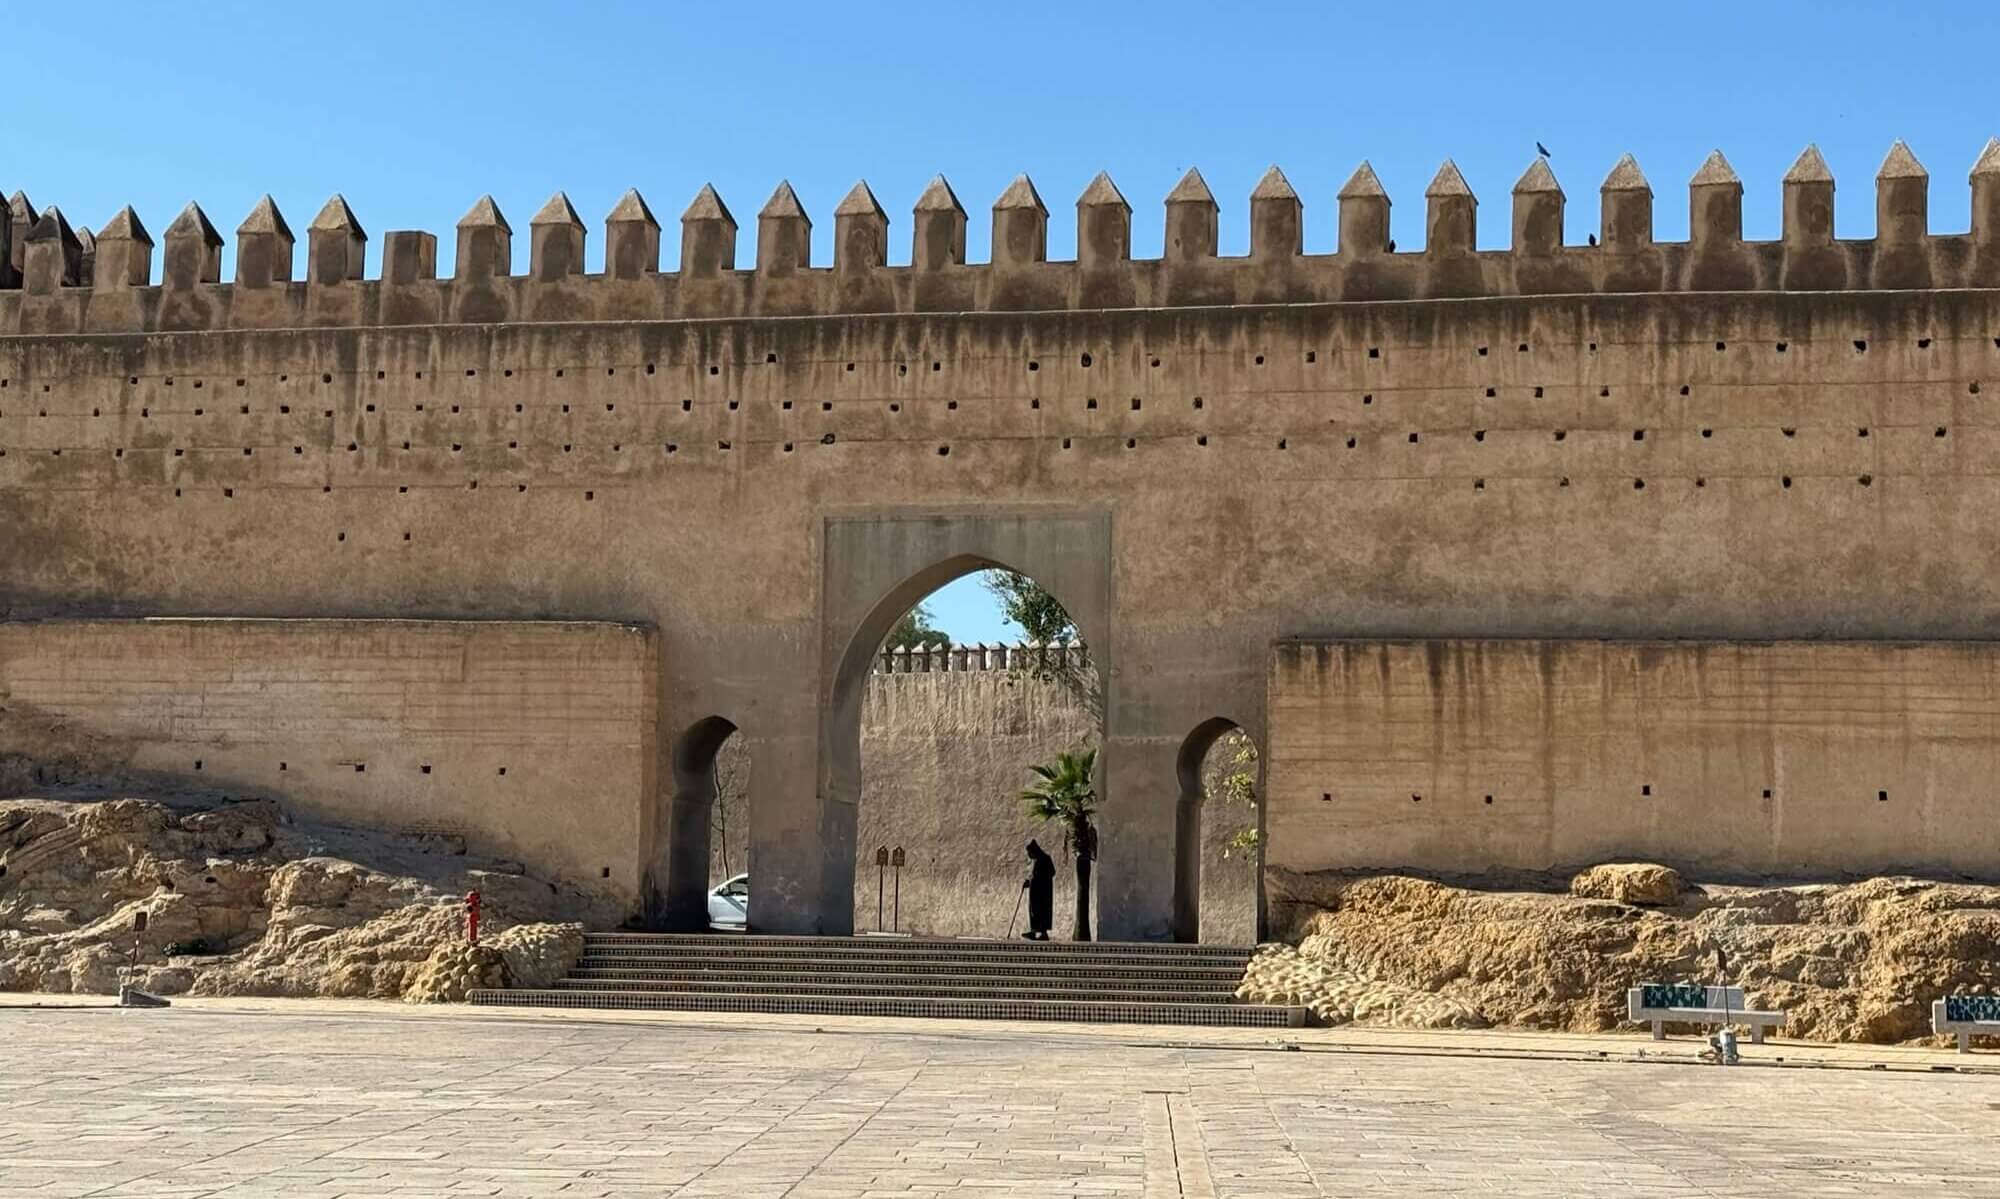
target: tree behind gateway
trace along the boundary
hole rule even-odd
[[[998,603],[1005,620],[1021,626],[1028,641],[1043,644],[1054,644],[1075,639],[1076,629],[1070,616],[1053,594],[1029,577],[1008,569],[993,569],[984,573],[981,582]]]
[[[952,644],[952,637],[935,627],[935,616],[927,603],[919,602],[900,618],[885,637],[882,648],[886,650],[907,649],[914,651],[937,645],[948,646]]]
[[[1026,814],[1031,818],[1059,823],[1063,829],[1065,852],[1074,854],[1077,883],[1073,941],[1091,941],[1090,896],[1092,865],[1097,852],[1097,832],[1093,820],[1097,797],[1094,784],[1096,748],[1082,747],[1060,752],[1052,760],[1030,767],[1036,780],[1019,794]]]

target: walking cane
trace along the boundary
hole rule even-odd
[[[1020,913],[1021,906],[1026,894],[1027,889],[1025,885],[1017,894],[1017,902],[1007,930],[1006,939],[1011,940],[1014,927]]]

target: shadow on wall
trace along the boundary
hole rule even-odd
[[[899,921],[901,931],[940,936],[1001,936],[1025,929],[1026,909],[1014,916],[1028,868],[1024,844],[1037,837],[1057,860],[1054,937],[1068,938],[1075,885],[1074,864],[1062,853],[1060,832],[1023,816],[1018,794],[1029,779],[1028,766],[1094,737],[1097,722],[1088,693],[1032,672],[998,671],[870,676],[862,713],[863,786],[858,822],[853,924],[857,933],[877,929],[877,847],[904,848]],[[1249,945],[1255,934],[1255,854],[1229,844],[1256,816],[1249,806],[1210,801],[1203,810],[1203,940]],[[752,762],[737,737],[719,752],[710,873],[715,881],[749,870],[747,797]],[[883,873],[882,927],[896,926],[896,874]],[[1231,768],[1232,756],[1219,750],[1208,755],[1210,774]]]

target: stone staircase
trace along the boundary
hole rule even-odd
[[[902,1016],[940,1018],[1270,1027],[1301,1027],[1306,1009],[1244,1004],[1235,999],[1251,950],[1219,946],[1143,943],[1084,943],[938,939],[878,936],[820,937],[593,933],[572,973],[547,990],[473,990],[474,1004],[539,1007]]]

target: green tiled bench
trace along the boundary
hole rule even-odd
[[[1628,989],[1628,1017],[1635,1023],[1650,1024],[1654,1040],[1664,1040],[1664,1023],[1671,1022],[1710,1024],[1743,1024],[1751,1027],[1753,1043],[1764,1043],[1767,1028],[1782,1026],[1786,1017],[1782,1011],[1750,1011],[1743,990],[1737,987],[1713,987],[1694,984],[1644,984]]]
[[[1933,1031],[1940,1035],[1955,1034],[1959,1053],[1968,1053],[1971,1035],[2000,1036],[2000,995],[1953,995],[1936,1000],[1932,1006]]]

